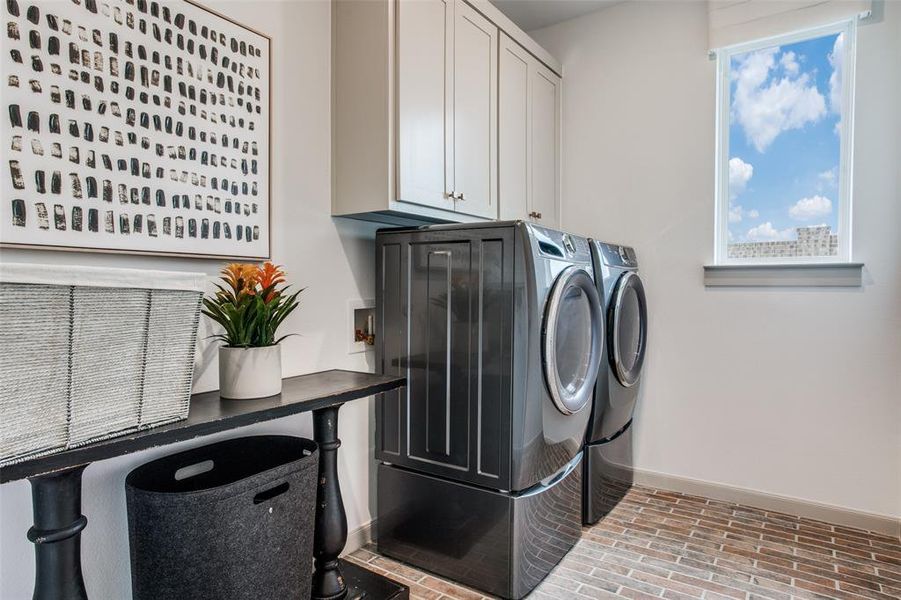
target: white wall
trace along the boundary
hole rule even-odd
[[[650,302],[649,351],[637,417],[636,463],[639,468],[886,515],[901,516],[901,199],[898,194],[901,150],[901,3],[885,2],[884,21],[859,28],[853,232],[854,258],[867,264],[863,289],[705,289],[701,269],[713,259],[714,63],[707,59],[706,2],[630,2],[531,33],[564,64],[563,227],[577,232],[635,246]]]
[[[220,1],[205,4],[273,37],[273,260],[285,266],[292,281],[307,287],[300,307],[283,326],[286,332],[301,333],[283,342],[283,369],[286,376],[333,368],[368,370],[367,354],[348,355],[346,323],[347,299],[372,298],[374,273],[374,225],[330,218],[331,185],[330,164],[330,63],[331,7],[328,1],[277,2],[246,2]],[[86,585],[90,597],[117,600],[130,598],[130,578],[123,479],[131,469],[153,458],[224,437],[219,435],[94,464],[84,474],[84,514],[89,518],[82,545]],[[34,576],[33,548],[24,535],[32,522],[30,491],[27,481],[0,485],[0,599],[15,600],[30,598]],[[344,442],[339,454],[339,474],[351,530],[370,520],[369,499],[370,431],[370,401],[360,401],[342,408],[338,433]],[[2,260],[70,264],[84,264],[199,271],[215,274],[222,264],[212,261],[66,253],[3,251]],[[311,436],[310,416],[303,415],[233,432],[230,436],[272,432]],[[205,391],[218,388],[215,348],[206,343],[194,390]]]

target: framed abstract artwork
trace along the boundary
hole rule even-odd
[[[6,0],[2,52],[2,141],[5,172],[0,187],[0,240],[1,246],[227,258],[262,259],[270,256],[270,38],[186,0]]]

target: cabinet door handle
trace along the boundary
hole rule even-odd
[[[464,195],[461,191],[456,197],[456,199],[461,201],[465,201]]]
[[[533,211],[529,213],[529,217],[532,218],[537,219],[541,219],[542,217],[541,213],[539,212]]]
[[[445,196],[450,199],[452,200],[456,199],[456,197],[454,192],[452,189],[452,191],[445,193]]]

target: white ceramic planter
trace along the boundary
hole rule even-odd
[[[281,355],[279,344],[265,347],[245,348],[219,347],[219,365],[220,397],[228,399],[249,399],[267,397],[279,394],[282,388]]]

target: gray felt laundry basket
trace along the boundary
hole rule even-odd
[[[317,488],[318,457],[317,444],[309,439],[272,435],[231,439],[161,458],[133,470],[125,480],[134,600],[254,600],[259,599],[308,600],[311,588],[315,501]]]
[[[186,418],[188,413],[201,300],[205,278],[203,273],[175,273],[143,270],[20,264],[1,264],[0,269],[0,466]]]

